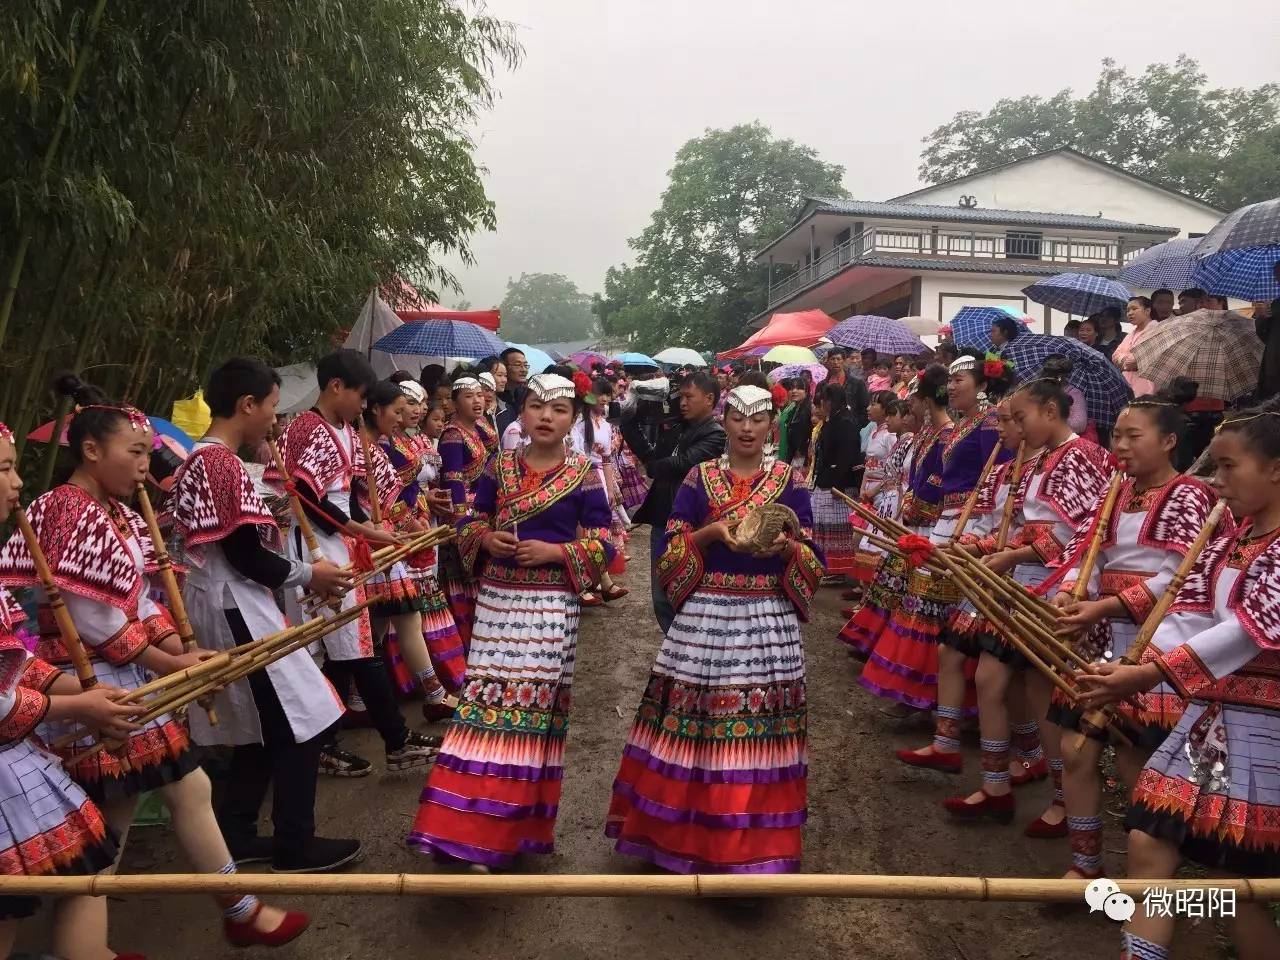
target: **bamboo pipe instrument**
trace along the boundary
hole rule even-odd
[[[448,541],[455,535],[451,527],[433,527],[404,544],[390,545],[372,554],[375,567],[371,570],[357,572],[350,563],[342,568],[346,572],[356,574],[353,581],[352,590],[360,586],[389,569],[395,564],[421,551]],[[305,594],[301,600],[304,612],[311,613],[329,602],[315,594]]]
[[[1112,524],[1118,496],[1125,477],[1122,471],[1117,471],[1112,478],[1087,550],[1079,569],[1076,583],[1072,595],[1075,601],[1079,602],[1087,599],[1089,583],[1109,528]]]
[[[255,657],[242,657],[237,660],[223,661],[223,672],[206,675],[193,683],[160,691],[137,716],[137,722],[144,723],[176,710],[183,705],[207,695],[277,661],[311,643],[331,630],[345,625],[358,617],[368,603],[364,603],[332,618],[320,618],[322,623],[319,627],[312,621],[301,627],[280,634],[281,640],[272,648]],[[95,754],[107,745],[98,743],[75,758],[77,762]],[[81,739],[90,732],[81,730],[74,739]]]
[[[958,518],[950,539],[950,545],[955,545],[965,531],[974,509],[979,495],[987,480],[999,454],[1003,447],[998,442],[991,451],[981,471],[976,484],[967,497],[963,508]]]
[[[370,503],[370,519],[375,526],[382,526],[382,514],[380,496],[374,473],[370,439],[366,427],[362,424],[359,429],[359,434],[365,467],[365,483]]]
[[[1120,658],[1120,664],[1137,665],[1151,642],[1161,622],[1169,610],[1208,542],[1214,534],[1226,510],[1226,501],[1219,500],[1212,509],[1205,523],[1180,563],[1172,580],[1144,622],[1128,652]],[[1102,730],[1099,720],[1100,711],[1092,710],[1081,717],[1081,725],[1094,730]]]
[[[158,570],[184,651],[191,652],[197,645],[173,565],[150,498],[144,483],[139,483],[137,490],[138,505],[147,527],[153,544]],[[210,725],[217,726],[218,720],[212,701],[208,700],[199,704],[206,712]]]
[[[1017,494],[1020,487],[1025,464],[1025,454],[1026,446],[1025,441],[1021,441],[1017,449],[1016,457],[1010,478],[1010,491],[1004,504],[996,541],[996,550],[1003,550],[1006,546],[1016,504]]]
[[[801,897],[988,902],[1059,902],[1076,904],[1083,911],[1087,879],[811,874],[702,875],[588,874],[357,874],[303,875],[242,873],[226,874],[161,874],[135,875],[41,876],[0,876],[0,895],[15,896],[257,895],[273,897],[299,895],[616,898],[621,897]],[[1280,879],[1209,878],[1205,879],[1160,879],[1159,886],[1171,890],[1232,890],[1238,902],[1266,902],[1280,899]],[[1138,900],[1154,881],[1147,879],[1117,879],[1117,888]]]
[[[89,690],[98,685],[98,680],[74,622],[57,587],[43,550],[24,510],[16,506],[12,512],[33,560],[33,564],[55,618],[63,644],[67,651],[82,689]]]

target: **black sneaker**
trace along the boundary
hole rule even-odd
[[[386,766],[389,771],[399,771],[415,767],[425,766],[433,762],[439,753],[442,742],[441,738],[422,734],[416,731],[409,731],[404,745],[398,750],[386,753]]]
[[[344,866],[357,862],[362,857],[362,845],[358,839],[333,839],[314,837],[303,851],[286,854],[277,854],[272,860],[271,873],[293,874],[333,872]]]
[[[319,772],[331,776],[345,778],[357,778],[368,776],[372,771],[372,766],[368,761],[353,753],[335,747],[323,750],[320,756]]]
[[[255,836],[245,839],[236,839],[228,838],[227,843],[233,862],[238,866],[272,861],[274,852],[274,842],[270,837]]]

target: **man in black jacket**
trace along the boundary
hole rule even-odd
[[[687,377],[680,389],[680,409],[683,426],[668,431],[654,444],[650,443],[639,423],[634,419],[623,425],[623,437],[635,455],[644,465],[652,484],[644,502],[633,516],[634,523],[648,523],[651,529],[650,550],[651,584],[654,612],[664,635],[674,619],[675,612],[658,580],[656,570],[660,555],[661,541],[678,488],[690,470],[699,463],[719,457],[725,449],[726,437],[723,427],[712,417],[720,393],[716,380],[704,371]]]
[[[519,415],[527,389],[526,385],[530,370],[526,355],[517,348],[511,347],[500,353],[500,358],[507,371],[507,387],[499,396],[506,406],[496,419],[496,425],[499,437]]]

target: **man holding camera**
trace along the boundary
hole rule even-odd
[[[651,588],[655,615],[665,635],[676,614],[658,580],[656,571],[666,526],[678,488],[690,470],[698,464],[719,457],[725,449],[726,437],[723,427],[713,417],[720,388],[712,375],[700,371],[680,381],[678,396],[679,419],[669,412],[675,401],[675,394],[662,397],[646,384],[658,385],[658,381],[636,382],[631,386],[636,399],[634,412],[623,421],[622,432],[624,440],[643,465],[652,482],[648,495],[633,517],[634,522],[651,526],[650,549]]]

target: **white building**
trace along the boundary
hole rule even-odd
[[[838,320],[858,314],[934,317],[944,324],[965,305],[1011,305],[1039,319],[1044,332],[1060,332],[1068,316],[1029,301],[1020,290],[1039,278],[1070,271],[1112,276],[1141,249],[1174,237],[1203,235],[1225,214],[1206,204],[1068,148],[1060,148],[880,202],[810,197],[789,229],[757,253],[757,262],[771,266],[767,308],[749,324],[759,328],[773,313],[819,308]]]

